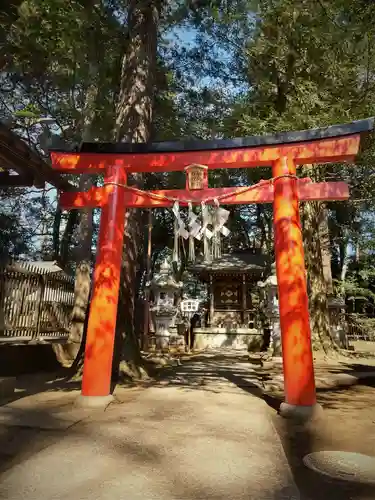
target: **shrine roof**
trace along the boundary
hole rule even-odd
[[[122,142],[114,143],[86,142],[82,143],[79,152],[85,153],[120,154],[168,153],[188,151],[226,150],[240,148],[249,148],[263,146],[271,146],[315,141],[325,139],[347,136],[369,132],[374,129],[374,117],[356,121],[349,123],[299,131],[283,132],[258,136],[253,136],[228,139],[211,140],[205,141],[201,140],[171,141],[138,144]],[[62,151],[55,149],[51,149],[51,151]]]
[[[266,270],[269,266],[271,261],[268,256],[260,253],[256,253],[251,250],[242,250],[227,254],[211,262],[207,262],[199,261],[189,266],[188,270],[194,274],[200,275],[205,274],[225,274],[232,273],[237,274],[241,273],[248,274],[256,274],[258,275]]]
[[[75,187],[52,168],[47,162],[19,136],[8,128],[5,124],[0,121],[0,186],[30,186],[43,187],[46,182],[60,189],[68,191]],[[14,176],[12,172],[18,173]]]

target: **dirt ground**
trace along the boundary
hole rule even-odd
[[[375,366],[374,343],[370,348],[349,357],[338,355],[327,358],[324,354],[315,353],[314,360],[318,403],[322,405],[324,411],[321,418],[306,424],[299,424],[278,415],[278,410],[283,399],[282,380],[282,361],[274,363],[270,362],[253,366],[260,382],[265,386],[265,392],[263,396],[269,407],[273,421],[281,440],[296,482],[301,494],[301,500],[375,500],[375,487],[356,483],[334,480],[311,471],[303,463],[303,457],[311,452],[322,451],[346,451],[375,456],[375,375]],[[338,376],[353,376],[371,372],[371,376],[360,379],[358,384],[337,386],[331,381]]]
[[[282,363],[259,365],[250,365],[247,356],[239,353],[240,362],[255,371],[259,384],[268,384],[271,388],[263,396],[267,404],[275,426],[281,440],[296,482],[301,494],[301,500],[375,500],[375,488],[347,482],[331,480],[307,469],[302,462],[303,457],[310,452],[323,450],[342,451],[350,451],[375,456],[375,377],[363,378],[358,385],[336,387],[324,383],[325,377],[340,373],[349,374],[375,372],[375,357],[369,358],[365,357],[326,359],[322,356],[317,356],[315,362],[318,401],[324,408],[323,418],[307,424],[298,424],[280,417],[277,412],[283,396],[280,386],[282,375]],[[61,432],[27,428],[15,428],[12,432],[0,424],[0,468],[1,472],[30,456],[61,438]],[[36,376],[21,376],[17,382],[18,389],[13,399],[18,399],[17,403],[23,408],[28,397],[43,402],[49,408],[55,404],[52,400],[47,403],[45,394],[55,398],[59,394],[64,396],[59,404],[70,404],[79,392],[79,383],[75,382],[70,384],[51,375],[44,374]],[[116,390],[118,401],[123,402],[133,399],[144,388],[119,386]],[[181,363],[194,363],[195,356],[187,356]],[[276,388],[272,389],[272,380],[277,380]],[[169,373],[176,368],[172,367],[165,370]]]
[[[303,463],[303,457],[309,453],[323,450],[336,451],[348,451],[375,456],[375,376],[360,379],[360,384],[336,386],[331,379],[338,376],[354,376],[359,373],[375,374],[375,363],[374,342],[364,350],[362,344],[356,346],[357,353],[349,357],[338,355],[327,358],[323,353],[315,353],[314,359],[318,401],[324,410],[321,418],[307,424],[297,424],[278,415],[278,408],[283,400],[282,381],[282,362],[251,365],[258,377],[258,382],[271,389],[265,391],[263,396],[268,405],[275,426],[281,440],[296,482],[301,494],[301,500],[375,500],[375,487],[342,481],[333,480],[309,470]],[[194,362],[195,355],[190,359],[185,356],[185,362]],[[242,357],[242,363],[248,363],[248,358]],[[253,391],[244,386],[244,390]],[[199,353],[196,359],[200,359]]]
[[[304,499],[358,500],[369,500],[375,499],[375,487],[340,481],[332,480],[307,469],[302,462],[303,457],[310,452],[323,450],[338,451],[348,451],[366,454],[371,456],[375,456],[375,384],[373,380],[373,386],[361,385],[346,388],[336,391],[318,392],[318,401],[324,406],[324,416],[320,421],[304,425],[297,425],[280,417],[274,412],[273,417],[274,423],[280,436],[297,484]]]
[[[277,391],[264,396],[271,409],[274,424],[281,439],[296,482],[303,500],[329,499],[334,500],[375,500],[375,486],[367,486],[350,482],[338,481],[316,473],[306,468],[302,461],[304,456],[309,453],[319,451],[348,451],[375,456],[375,377],[361,379],[359,384],[350,386],[334,387],[324,387],[323,383],[317,383],[317,400],[323,406],[324,412],[321,418],[307,424],[297,424],[278,416],[277,410],[282,400],[282,393]],[[344,359],[328,360],[320,358],[316,360],[315,369],[317,378],[323,380],[325,375],[336,373],[352,374],[356,372],[375,372],[375,358]],[[280,365],[274,372],[281,372]]]

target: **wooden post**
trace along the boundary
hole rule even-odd
[[[105,179],[110,189],[107,204],[102,208],[99,237],[94,275],[93,290],[90,307],[84,363],[82,387],[82,396],[88,396],[101,397],[110,395],[112,365],[121,269],[125,215],[125,188],[120,184],[126,184],[126,175],[123,167],[109,167]]]
[[[243,327],[247,327],[248,320],[247,309],[247,297],[246,280],[246,276],[244,273],[242,276],[242,302],[243,316],[242,314],[243,320]]]
[[[209,288],[210,308],[210,326],[211,328],[213,324],[214,312],[214,296],[213,279],[212,275],[210,275],[209,280]]]
[[[147,349],[148,344],[148,340],[150,320],[150,290],[148,285],[145,291],[144,320],[143,337],[142,346],[143,350]],[[152,241],[152,212],[150,208],[148,211],[148,224],[147,228],[148,230],[147,245],[146,268],[146,283],[149,284],[151,277],[151,263]]]
[[[284,408],[288,411],[292,411],[294,407],[310,407],[316,404],[314,373],[306,280],[306,276],[302,235],[300,223],[298,194],[297,190],[296,167],[292,158],[282,157],[273,163],[274,191],[274,215],[275,245],[280,317],[284,374],[285,400]]]
[[[37,305],[36,312],[37,310],[36,323],[36,328],[35,333],[32,340],[39,340],[40,338],[40,330],[41,322],[42,318],[41,318],[43,310],[43,301],[45,290],[45,277],[41,274],[38,279],[38,292]]]

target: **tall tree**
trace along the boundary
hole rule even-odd
[[[115,13],[116,5],[98,0],[84,2],[77,0],[54,0],[47,2],[43,0],[25,0],[19,3],[17,13],[9,24],[5,41],[8,53],[12,56],[7,58],[2,80],[4,91],[1,97],[0,110],[6,116],[11,115],[13,128],[28,139],[48,161],[48,149],[63,139],[65,144],[76,145],[83,141],[109,140],[114,116],[113,96],[117,93],[120,70],[120,58],[124,48],[123,27]],[[71,211],[66,218],[57,205],[53,223],[43,225],[54,229],[46,231],[45,237],[53,239],[53,256],[66,269],[73,269],[75,273],[75,301],[73,309],[70,343],[59,348],[59,356],[66,362],[76,355],[82,338],[89,297],[90,285],[93,220],[93,211],[86,209],[79,212]],[[78,188],[85,191],[91,186],[93,180],[91,175],[81,175]],[[39,117],[46,117],[55,124],[54,135],[45,125],[40,135]],[[75,252],[68,251],[74,238]]]
[[[247,45],[248,65],[248,77],[251,88],[245,99],[237,104],[228,125],[242,135],[246,133],[257,133],[308,128],[343,122],[372,114],[371,82],[375,61],[368,46],[368,34],[360,33],[356,24],[351,26],[350,15],[340,2],[329,4],[328,16],[324,2],[317,2],[317,9],[311,10],[311,3],[304,0],[277,0],[260,2],[254,32]],[[324,225],[322,204],[305,204],[306,226],[305,249],[312,292],[310,300],[315,341],[315,347],[326,347],[332,345],[329,333],[326,294],[327,289],[321,264],[322,260],[327,261],[326,248],[315,236],[322,234]],[[351,167],[341,165],[323,169],[319,166],[314,166],[315,173],[312,177],[325,175],[329,178],[349,180],[354,188],[353,175],[349,174]],[[344,214],[352,204],[334,204],[336,216],[341,213],[351,230],[355,227]],[[347,229],[341,240],[341,254],[347,255],[352,233]],[[349,261],[343,257],[341,268],[345,274]],[[358,209],[352,205],[356,214]],[[316,232],[312,238],[312,229]]]
[[[115,141],[123,140],[129,142],[149,142],[152,131],[155,83],[157,64],[157,47],[159,24],[163,6],[163,0],[131,0],[127,11],[128,43],[122,60],[121,83],[116,109],[116,117],[114,133]],[[123,264],[117,324],[118,353],[121,357],[121,372],[133,377],[140,377],[143,373],[138,339],[134,327],[138,283],[137,282],[137,269],[142,241],[141,212],[129,209],[126,213]],[[143,179],[141,175],[134,175],[133,180],[139,187],[143,187]],[[114,363],[120,362],[118,357]]]
[[[304,202],[301,207],[306,260],[308,276],[310,318],[313,349],[318,350],[322,349],[327,353],[331,350],[337,348],[332,336],[329,318],[328,302],[327,298],[330,291],[329,282],[327,284],[327,271],[324,266],[324,261],[329,255],[329,250],[324,246],[327,242],[324,232],[327,219],[327,215],[324,203],[318,201]],[[305,165],[303,168],[303,175],[310,178],[315,181],[319,181],[319,170],[317,166],[313,165]]]

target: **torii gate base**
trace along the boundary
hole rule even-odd
[[[296,179],[296,167],[302,164],[330,162],[353,162],[359,150],[361,133],[373,130],[373,120],[369,119],[344,125],[315,130],[241,139],[192,143],[120,144],[84,144],[80,153],[51,152],[53,167],[63,173],[104,173],[104,186],[84,193],[62,193],[60,198],[61,208],[101,207],[102,211],[85,352],[82,392],[82,400],[91,406],[107,405],[110,398],[110,389],[125,217],[126,208],[171,207],[175,198],[186,205],[185,201],[213,203],[214,199],[225,195],[224,204],[273,203],[276,263],[278,284],[283,360],[285,401],[279,409],[282,415],[306,418],[314,414],[317,408],[303,245],[299,213],[299,200],[344,200],[350,196],[346,183],[327,183],[315,184],[306,179]],[[133,172],[172,171],[181,170],[193,163],[205,165],[210,169],[271,166],[273,179],[248,188],[209,188],[206,180],[202,190],[193,190],[178,190],[142,192],[126,186],[126,174]]]

